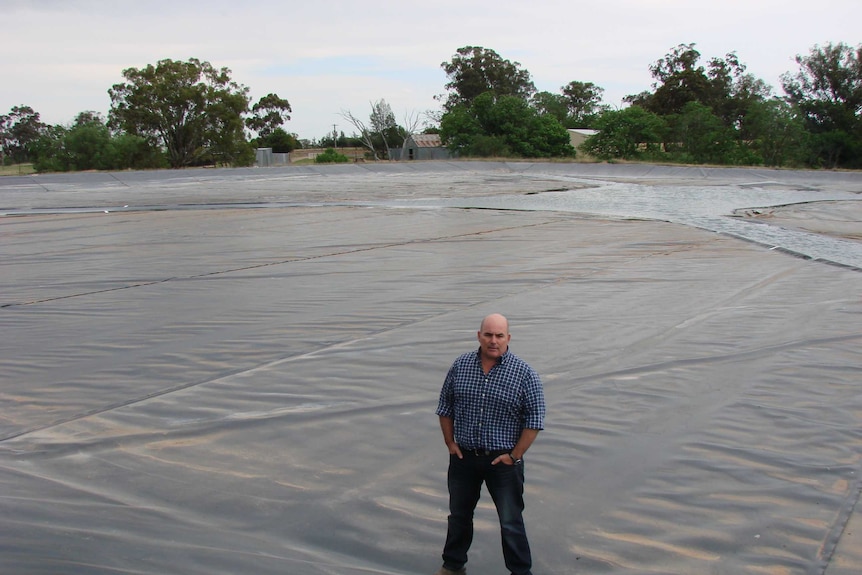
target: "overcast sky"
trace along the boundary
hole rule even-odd
[[[17,105],[29,105],[49,124],[69,124],[80,111],[92,110],[106,115],[111,105],[107,89],[123,80],[122,69],[144,67],[161,59],[185,60],[194,57],[231,70],[233,80],[250,88],[253,101],[273,91],[289,101],[294,111],[285,128],[303,138],[318,138],[332,132],[333,124],[350,135],[354,129],[339,114],[346,110],[367,120],[371,101],[386,99],[400,123],[406,113],[438,109],[434,96],[443,93],[446,77],[440,66],[461,47],[471,45],[494,49],[502,58],[521,63],[540,91],[556,92],[570,81],[592,82],[604,89],[604,102],[619,107],[624,96],[652,88],[648,67],[680,43],[695,43],[704,63],[733,51],[748,70],[781,93],[779,75],[799,69],[793,59],[818,44],[843,42],[855,46],[862,42],[862,3],[858,0],[525,0],[341,1],[258,0],[254,2],[211,0],[0,0],[0,50],[3,72],[0,81],[0,114]]]

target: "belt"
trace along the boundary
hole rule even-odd
[[[510,450],[493,450],[481,449],[463,448],[462,446],[461,450],[462,454],[467,455],[478,457],[485,457],[489,456],[496,457],[504,454],[508,454]]]

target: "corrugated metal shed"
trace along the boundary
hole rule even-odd
[[[412,136],[412,138],[418,148],[437,148],[442,147],[442,142],[439,134],[416,134]]]
[[[411,134],[406,140],[400,154],[400,159],[405,160],[422,160],[449,159],[453,156],[443,145],[439,134]]]

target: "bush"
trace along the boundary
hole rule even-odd
[[[576,151],[571,147],[569,133],[553,115],[541,115],[525,100],[516,96],[496,96],[489,91],[475,98],[471,105],[461,104],[450,109],[442,117],[440,123],[440,137],[452,152],[464,156],[514,157],[535,158],[573,157]]]
[[[659,151],[667,126],[664,119],[638,106],[633,106],[620,110],[611,110],[604,113],[596,122],[598,133],[588,138],[581,147],[586,153],[602,160],[621,159],[631,160],[640,158],[645,155],[655,156]]]
[[[151,145],[143,137],[127,134],[120,134],[113,139],[113,146],[118,168],[123,169],[128,168],[135,169],[168,168],[169,164],[166,155],[155,147]]]
[[[323,153],[318,155],[315,159],[315,163],[346,163],[351,160],[346,156],[337,152],[332,148],[327,148]]]
[[[471,145],[465,151],[464,156],[483,157],[510,157],[513,155],[504,138],[500,136],[478,135],[473,138]]]

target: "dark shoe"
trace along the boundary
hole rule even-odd
[[[452,570],[447,568],[443,566],[433,575],[466,575],[466,567],[463,567],[457,570]]]

